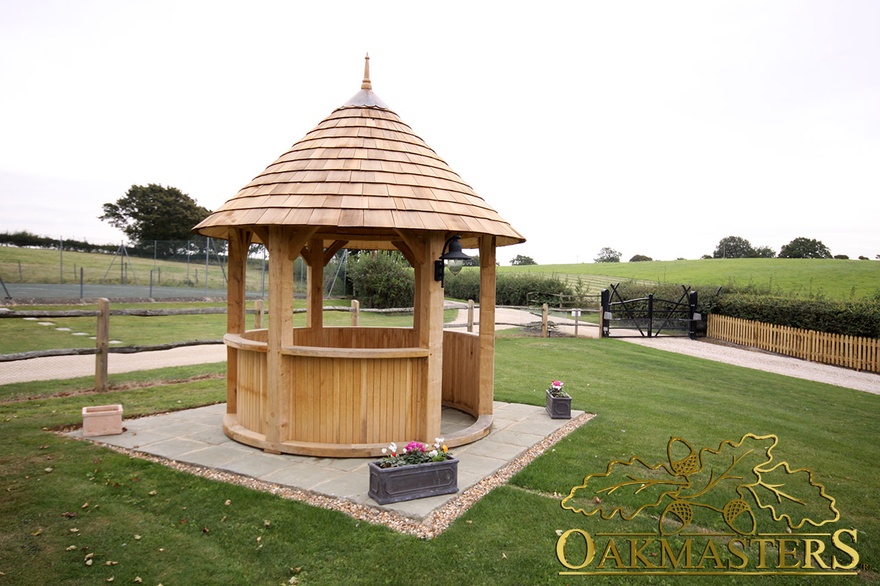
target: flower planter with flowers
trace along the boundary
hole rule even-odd
[[[380,505],[458,492],[457,481],[457,472],[458,460],[449,453],[441,438],[437,438],[433,446],[428,446],[419,442],[411,442],[399,452],[395,442],[382,450],[385,455],[380,461],[369,463],[369,485],[368,496]]]
[[[557,380],[553,380],[546,392],[546,409],[551,418],[556,419],[571,419],[571,397],[563,390],[564,382]]]

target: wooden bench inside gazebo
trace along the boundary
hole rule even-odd
[[[227,411],[223,426],[228,437],[270,452],[339,457],[375,456],[391,442],[423,441],[431,443],[441,435],[441,410],[445,406],[473,415],[473,425],[443,438],[450,447],[472,442],[489,433],[493,417],[496,247],[525,240],[478,195],[372,92],[368,60],[360,92],[335,111],[198,226],[198,234],[229,240],[227,352]],[[325,266],[342,247],[357,250],[397,250],[408,260],[415,273],[414,315],[412,328],[326,327],[323,322],[323,280]],[[457,244],[480,251],[479,334],[443,329],[442,258]],[[251,243],[264,243],[269,255],[268,328],[245,330],[245,278],[248,248]],[[307,266],[307,311],[304,324],[293,324],[293,261],[301,255]]]

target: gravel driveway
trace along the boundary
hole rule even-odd
[[[662,336],[658,338],[627,337],[619,339],[632,343],[663,350],[730,364],[867,392],[880,395],[880,375],[817,363],[710,341],[703,339],[695,341],[682,337]],[[497,329],[530,324],[540,326],[541,314],[510,308],[497,308],[496,313]],[[554,316],[550,320],[556,324],[556,331],[570,335],[574,334],[573,320]],[[577,336],[595,338],[599,337],[599,327],[581,322]],[[467,322],[467,312],[463,309],[454,323],[461,324]],[[475,322],[480,312],[475,310]]]
[[[827,365],[739,347],[703,340],[694,341],[687,338],[662,336],[658,338],[625,338],[628,342],[663,350],[774,373],[868,392],[880,395],[880,375]]]

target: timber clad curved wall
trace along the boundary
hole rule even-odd
[[[297,453],[302,453],[302,446],[314,446],[314,455],[333,455],[334,451],[361,449],[366,456],[391,443],[426,437],[423,424],[426,405],[419,389],[425,388],[428,349],[408,346],[414,342],[413,330],[404,328],[324,328],[320,347],[302,344],[312,338],[308,328],[296,328],[294,332],[294,346],[284,347],[282,360],[291,373],[289,410],[284,418],[291,423],[279,440],[298,445]],[[267,426],[267,362],[265,330],[252,330],[240,336],[227,334],[226,343],[237,349],[237,413],[229,414],[227,433],[256,445],[264,442]],[[443,403],[475,415],[478,398],[478,335],[445,331]]]

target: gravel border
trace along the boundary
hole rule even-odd
[[[237,485],[264,492],[286,499],[299,501],[314,506],[344,513],[358,520],[374,524],[381,524],[401,533],[412,535],[422,539],[432,539],[447,529],[449,525],[494,488],[505,483],[514,475],[573,431],[590,421],[596,414],[584,413],[565,424],[493,474],[483,479],[420,520],[350,501],[283,485],[259,480],[251,477],[220,470],[188,464],[152,455],[136,450],[105,444],[101,446],[129,456],[167,466],[174,469],[201,477]]]

